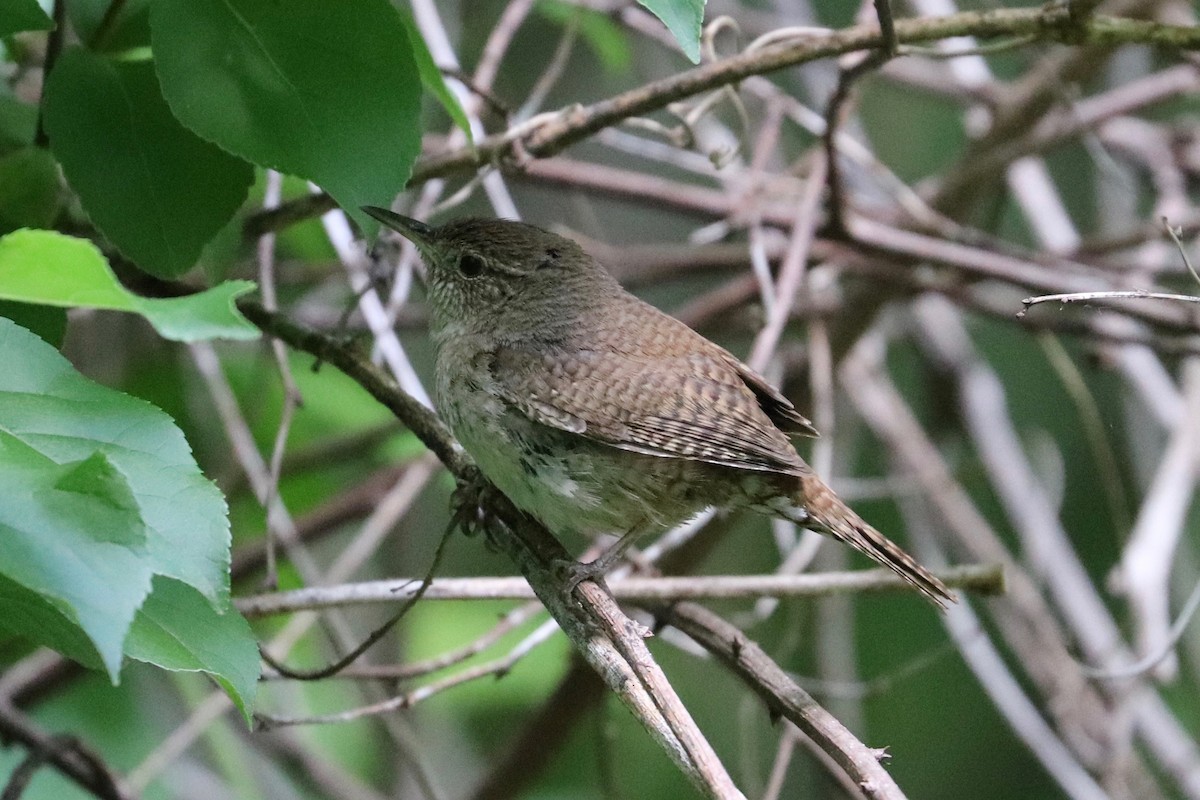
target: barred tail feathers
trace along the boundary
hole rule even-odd
[[[815,476],[801,477],[801,488],[798,504],[807,515],[804,525],[850,545],[881,565],[893,571],[941,609],[945,609],[948,602],[957,602],[957,597],[936,577],[923,567],[911,556],[865,521],[839,498],[825,483]]]

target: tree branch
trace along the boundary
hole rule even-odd
[[[409,182],[410,188],[434,178],[463,173],[492,164],[512,154],[519,142],[519,151],[538,158],[551,156],[603,129],[632,117],[657,111],[678,100],[762,74],[858,50],[872,50],[886,43],[877,25],[861,25],[822,35],[809,35],[764,47],[667,77],[587,106],[564,110],[544,123],[488,136],[467,147],[418,159]],[[1200,49],[1200,28],[1164,25],[1138,20],[1098,16],[1074,21],[1064,7],[1045,7],[1028,9],[1003,9],[895,21],[895,37],[898,44],[927,42],[957,36],[986,38],[1028,35],[1043,40],[1102,45],[1133,43],[1192,50]],[[331,209],[335,203],[326,195],[318,195],[251,216],[244,226],[249,237]]]
[[[729,798],[741,796],[705,739],[646,648],[643,629],[625,617],[609,593],[591,581],[582,582],[570,598],[565,595],[553,565],[570,560],[569,554],[544,527],[517,509],[501,492],[486,491],[486,513],[500,524],[489,527],[489,536],[515,561],[531,587],[578,650],[697,788],[712,797]],[[469,486],[485,485],[475,466],[436,416],[397,387],[395,381],[367,359],[328,336],[296,324],[253,301],[241,301],[238,308],[265,332],[338,367],[402,420],[438,456],[461,484]]]
[[[773,713],[784,717],[796,725],[850,774],[866,796],[872,800],[903,800],[905,795],[879,763],[880,752],[867,747],[798,685],[753,641],[739,629],[701,606],[690,602],[653,608],[659,619],[684,632],[719,659],[761,697]]]
[[[848,593],[909,592],[912,587],[887,569],[873,569],[844,572],[788,575],[777,574],[639,578],[635,577],[614,578],[606,582],[616,599],[636,602],[773,597],[824,597]],[[395,578],[325,587],[314,587],[238,598],[235,603],[240,612],[251,618],[280,614],[367,604],[393,604],[409,600],[419,588],[420,579]],[[435,578],[423,595],[424,600],[504,599],[509,600],[531,600],[535,595],[524,579],[513,577]],[[950,587],[964,589],[983,596],[1004,594],[1003,571],[998,565],[964,565],[936,573]]]
[[[33,757],[49,763],[62,774],[93,795],[102,800],[133,800],[134,795],[123,787],[113,771],[81,743],[71,738],[64,738],[50,735],[38,728],[31,719],[4,699],[0,697],[0,742],[16,742],[28,749]]]

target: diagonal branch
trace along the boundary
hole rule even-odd
[[[623,615],[612,596],[596,584],[586,580],[571,597],[566,596],[552,565],[569,559],[569,554],[544,527],[517,509],[502,493],[488,491],[486,510],[499,524],[492,527],[493,541],[507,552],[573,644],[698,789],[711,797],[734,798],[741,796],[700,731],[651,656],[643,640],[643,630]],[[461,484],[482,485],[482,477],[441,421],[430,411],[400,389],[391,377],[367,360],[330,337],[294,323],[252,301],[242,301],[238,308],[265,332],[340,368],[398,416],[443,462]]]
[[[88,792],[101,800],[132,800],[134,796],[108,767],[81,743],[69,738],[51,736],[37,727],[31,719],[4,699],[0,697],[0,743],[16,742],[28,749],[32,758],[47,762],[64,775]],[[4,792],[7,799],[11,784]]]
[[[512,153],[518,142],[522,153],[543,159],[629,118],[661,110],[673,102],[755,76],[850,52],[876,49],[886,43],[877,24],[852,27],[822,35],[806,35],[754,50],[657,80],[590,105],[567,109],[539,125],[524,126],[480,139],[474,145],[419,159],[408,184],[412,187],[438,177],[464,173],[495,163]],[[1107,45],[1134,43],[1193,50],[1200,49],[1200,28],[1163,25],[1131,19],[1097,16],[1081,21],[1072,20],[1064,7],[1001,9],[895,21],[895,41],[903,45],[960,36],[987,38],[1029,35],[1041,40]],[[244,230],[249,238],[331,209],[336,204],[325,194],[250,216]]]
[[[760,695],[774,713],[781,715],[793,723],[812,739],[850,775],[870,800],[903,800],[905,795],[879,763],[880,752],[867,747],[797,684],[753,641],[739,629],[701,606],[691,603],[680,603],[654,609],[660,619],[682,631],[712,653]]]

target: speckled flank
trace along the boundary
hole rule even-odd
[[[437,355],[437,397],[446,421],[485,474],[518,505],[558,532],[648,532],[681,522],[709,505],[749,507],[798,522],[846,542],[910,581],[936,604],[953,597],[945,587],[898,547],[856,515],[803,463],[788,435],[816,435],[810,424],[776,389],[725,350],[627,292],[574,242],[531,226],[495,220],[463,220],[435,229],[418,245],[428,266]]]

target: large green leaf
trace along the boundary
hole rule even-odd
[[[128,483],[102,451],[96,450],[81,460],[59,463],[30,446],[10,430],[8,415],[0,411],[0,485],[5,486],[5,500],[0,505],[0,572],[73,620],[91,640],[114,680],[121,665],[124,639],[135,613],[149,592],[153,568],[147,553],[146,531]],[[0,609],[16,631],[52,647],[57,645],[53,630],[45,630],[26,602]],[[0,319],[0,362],[9,364],[12,347],[4,329],[17,331],[15,324]],[[20,334],[57,355],[56,351],[26,332]],[[37,630],[21,629],[24,621],[37,622]],[[37,405],[26,396],[20,398],[24,405]],[[0,395],[0,405],[13,398]]]
[[[124,0],[113,10],[113,0],[70,0],[66,6],[67,15],[72,29],[90,50],[113,53],[149,45],[149,8],[152,0]],[[116,18],[110,18],[115,9]]]
[[[686,55],[693,63],[698,63],[700,55],[700,37],[702,28],[705,0],[638,0],[639,3],[649,10],[663,22],[678,42]]]
[[[37,107],[28,103],[24,103],[0,89],[0,153],[32,144],[36,133],[38,113]]]
[[[0,317],[5,317],[32,332],[56,348],[60,348],[65,338],[67,323],[67,311],[62,308],[0,299]]]
[[[0,318],[0,484],[5,490],[0,516],[0,572],[43,598],[83,629],[115,679],[125,634],[155,575],[174,578],[198,590],[219,612],[228,609],[229,532],[225,502],[219,491],[202,476],[180,431],[165,413],[145,402],[98,385],[82,376],[52,347],[9,320]],[[0,618],[15,610],[0,610]]]
[[[164,95],[178,119],[201,136],[254,163],[304,177],[322,186],[370,233],[378,226],[358,210],[362,204],[389,204],[406,183],[420,146],[420,78],[401,18],[387,0],[292,0],[283,4],[272,0],[156,0],[151,11],[152,45]]]
[[[401,10],[400,14],[411,49],[414,60],[424,86],[440,103],[454,122],[466,135],[468,140],[473,144],[473,135],[468,118],[458,98],[447,85],[441,70],[435,62],[412,16]]]
[[[164,103],[152,65],[145,61],[115,61],[76,47],[63,53],[49,77],[44,93],[44,121],[53,151],[91,219],[121,252],[151,274],[172,278],[192,268],[203,246],[241,206],[253,178],[253,168],[181,126]]]
[[[44,12],[35,0],[0,0],[0,38],[20,31],[47,30],[53,29],[54,24],[50,17]]]
[[[125,311],[142,314],[164,338],[183,341],[217,338],[254,339],[260,332],[237,312],[234,302],[236,297],[253,289],[253,284],[245,281],[230,281],[200,293],[178,298],[145,298],[131,293],[120,284],[102,254],[91,242],[44,230],[21,230],[0,238],[0,299],[67,307],[85,307]]]
[[[0,641],[15,635],[29,642],[44,644],[90,669],[105,670],[105,664],[94,643],[79,625],[70,609],[57,605],[49,599],[0,573],[0,624]]]
[[[26,147],[0,157],[0,235],[22,227],[45,227],[51,224],[57,212],[59,201],[59,182],[57,165],[53,156],[42,148]]]
[[[153,581],[153,592],[138,612],[125,644],[128,657],[175,671],[200,671],[211,675],[228,693],[244,716],[249,721],[260,672],[260,659],[255,639],[246,620],[232,608],[220,614],[192,587],[174,580],[158,577]]]

